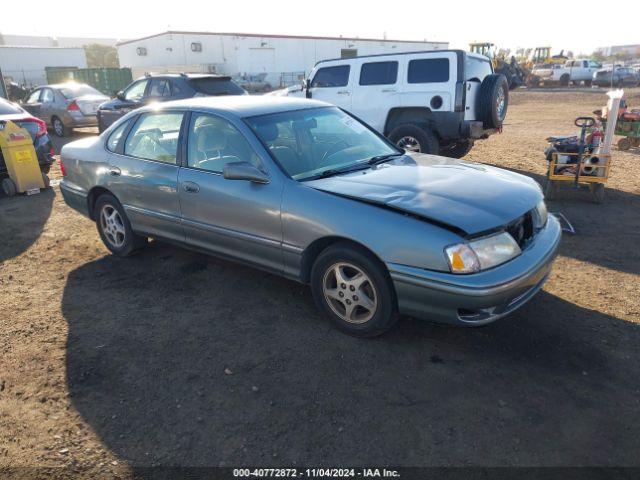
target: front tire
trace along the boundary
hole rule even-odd
[[[439,142],[435,134],[430,130],[421,128],[416,125],[410,124],[405,124],[397,127],[392,130],[388,137],[395,145],[409,152],[415,152],[438,155],[440,151]]]
[[[147,238],[134,233],[128,218],[120,202],[112,194],[103,194],[97,199],[94,210],[94,216],[99,234],[104,244],[112,253],[121,257],[126,257],[145,246],[148,240]]]
[[[314,299],[319,309],[325,313],[339,330],[350,335],[358,337],[372,337],[380,335],[390,329],[397,321],[395,292],[388,273],[379,260],[369,253],[346,242],[340,242],[324,250],[315,261],[311,274],[311,286]]]

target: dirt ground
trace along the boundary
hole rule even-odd
[[[39,473],[29,467],[63,467],[58,474],[81,472],[91,477],[129,476],[148,466],[387,466],[640,466],[640,151],[617,152],[604,205],[591,204],[588,193],[570,191],[549,205],[550,212],[563,212],[576,228],[578,235],[564,237],[560,256],[543,291],[514,315],[482,329],[451,328],[405,317],[393,331],[375,340],[360,340],[338,333],[316,311],[308,288],[265,273],[157,243],[130,260],[109,256],[92,223],[65,206],[57,187],[37,196],[0,199],[0,473],[21,477]],[[574,132],[573,119],[605,104],[602,93],[514,92],[504,132],[478,144],[467,158],[519,171],[541,181],[546,166],[543,155],[547,135]],[[640,106],[640,91],[627,96],[629,104]]]

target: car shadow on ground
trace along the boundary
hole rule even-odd
[[[149,466],[276,465],[619,465],[636,464],[640,437],[639,352],[640,330],[637,325],[576,305],[543,291],[513,316],[486,327],[475,329],[445,327],[407,318],[386,335],[372,340],[355,339],[337,332],[315,309],[308,288],[285,279],[155,242],[140,254],[127,260],[108,255],[78,268],[68,276],[61,308],[68,324],[67,379],[72,404],[110,450],[137,469]]]
[[[640,195],[608,187],[605,188],[605,201],[601,204],[593,203],[590,191],[586,188],[575,189],[572,182],[564,182],[557,197],[546,202],[549,212],[562,213],[576,229],[576,235],[565,234],[559,254],[598,265],[611,269],[640,275],[640,250],[636,248],[640,226]],[[522,170],[507,169],[531,177],[544,187],[546,180],[545,176]]]
[[[7,197],[0,193],[0,264],[6,260],[17,256],[28,249],[40,236],[50,215],[55,194],[52,188],[42,190],[39,194],[28,196],[24,194],[19,194],[13,197]]]
[[[59,137],[54,134],[51,134],[52,143],[53,145],[55,154],[60,154],[62,147],[68,143],[78,140],[98,135],[98,128],[83,128],[81,129],[74,129],[70,136],[63,137]]]

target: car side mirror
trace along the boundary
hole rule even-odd
[[[237,162],[231,162],[224,165],[223,172],[223,178],[230,180],[246,180],[254,183],[265,184],[269,183],[269,177],[263,172],[251,163],[244,161]]]
[[[119,91],[118,93],[117,91],[116,98],[119,100],[124,101],[125,99],[124,93],[123,91]]]
[[[304,83],[304,87],[306,94],[306,98],[310,99],[311,97],[312,99],[312,93],[310,89],[311,88],[311,84],[310,79],[307,78]]]

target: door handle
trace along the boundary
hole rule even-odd
[[[193,182],[187,181],[188,182],[183,182],[183,188],[185,192],[190,193],[198,193],[199,191],[199,185]]]
[[[350,91],[338,91],[337,94],[342,95],[350,95]]]
[[[109,174],[112,176],[119,176],[121,175],[121,171],[120,168],[116,167],[110,167],[109,170]]]
[[[385,93],[390,93],[397,92],[397,89],[382,89],[382,92]]]

